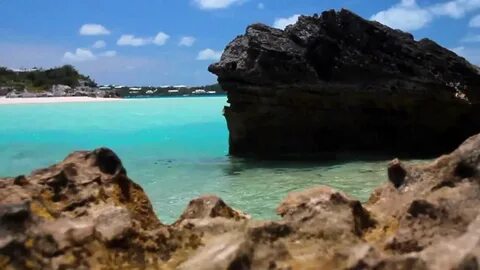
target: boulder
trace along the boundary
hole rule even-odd
[[[478,269],[480,258],[480,185],[480,134],[468,139],[456,150],[431,162],[419,164],[413,164],[396,159],[388,165],[388,180],[374,191],[368,202],[362,203],[344,193],[325,186],[290,193],[277,209],[280,218],[273,221],[257,221],[230,207],[220,198],[211,195],[192,200],[178,221],[171,225],[165,225],[158,220],[146,195],[140,187],[130,179],[119,157],[109,149],[103,148],[92,151],[75,152],[58,164],[34,172],[28,176],[0,179],[0,269],[325,269],[415,269],[419,270],[456,269]]]
[[[0,96],[5,96],[9,93],[15,90],[13,87],[7,87],[4,86],[0,87]]]
[[[53,85],[50,90],[51,93],[56,97],[60,97],[65,96],[72,91],[72,88],[70,86],[66,85],[62,85],[58,84],[59,85]]]
[[[184,220],[197,219],[204,219],[221,217],[225,218],[238,220],[251,218],[246,214],[238,210],[236,210],[230,207],[220,198],[216,196],[212,195],[208,195],[197,199],[192,200],[177,222],[180,222]]]
[[[62,162],[48,168],[35,171],[31,175],[14,178],[0,179],[0,269],[109,269],[117,265],[122,265],[127,268],[145,269],[158,268],[180,247],[186,248],[191,243],[196,244],[196,238],[187,233],[179,234],[172,232],[158,220],[147,197],[142,188],[127,177],[126,171],[118,157],[110,149],[103,148],[89,152],[85,151],[72,153]]]
[[[209,70],[218,76],[218,83],[227,91],[229,104],[224,111],[229,131],[230,154],[238,156],[250,156],[264,158],[330,158],[339,151],[378,152],[398,155],[403,154],[415,156],[450,152],[466,138],[480,131],[480,123],[476,120],[480,115],[480,70],[459,56],[429,39],[415,40],[411,34],[389,28],[377,22],[366,20],[347,10],[335,11],[331,10],[315,16],[300,16],[297,23],[281,31],[262,24],[249,25],[245,34],[237,37],[227,46],[219,62],[210,66]]]

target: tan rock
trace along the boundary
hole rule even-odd
[[[177,222],[172,225],[163,225],[156,217],[149,201],[142,189],[128,178],[119,158],[108,149],[73,153],[62,162],[24,177],[0,180],[0,269],[177,269],[429,269],[478,269],[480,259],[480,143],[480,134],[469,139],[455,151],[428,164],[412,165],[396,160],[389,165],[390,181],[374,191],[370,200],[363,204],[341,192],[323,186],[289,194],[277,209],[282,218],[276,221],[258,221],[249,219],[248,215],[230,207],[218,197],[206,196],[192,201]]]

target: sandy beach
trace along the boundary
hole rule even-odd
[[[57,97],[35,98],[12,98],[0,97],[0,105],[21,104],[38,104],[61,103],[75,103],[98,102],[109,102],[120,101],[124,99],[110,98],[102,98],[80,97]]]

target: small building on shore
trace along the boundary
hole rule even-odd
[[[202,89],[197,89],[193,91],[192,90],[192,94],[206,94],[207,93],[206,90]]]

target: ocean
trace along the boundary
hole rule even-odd
[[[330,162],[262,162],[228,157],[228,132],[222,111],[226,103],[227,97],[134,99],[115,102],[2,105],[0,109],[0,176],[4,177],[28,174],[33,170],[46,167],[62,160],[73,150],[90,150],[100,147],[109,147],[119,155],[127,170],[129,177],[141,185],[147,193],[161,221],[167,223],[175,222],[191,200],[204,194],[215,194],[224,199],[229,205],[246,212],[256,219],[271,219],[276,217],[275,209],[287,193],[318,185],[328,185],[343,191],[363,201],[367,200],[372,190],[387,179],[386,172],[387,159],[361,161],[349,160]]]

